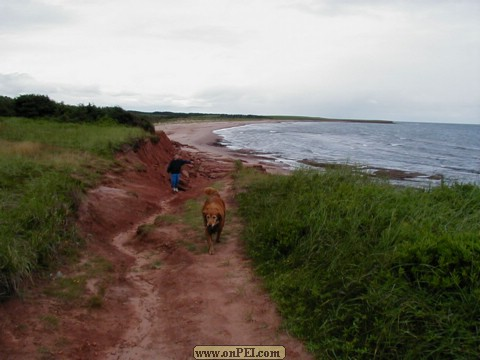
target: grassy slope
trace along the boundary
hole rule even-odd
[[[291,332],[306,340],[319,359],[428,358],[470,359],[477,358],[480,348],[480,188],[469,185],[444,186],[429,190],[397,188],[384,183],[379,183],[345,170],[322,173],[298,171],[291,176],[267,176],[256,180],[238,195],[240,210],[246,220],[245,237],[249,253],[255,261],[257,270],[264,278]],[[241,171],[237,177],[237,186],[244,188],[239,182],[249,183]]]
[[[102,172],[106,170],[113,162],[113,152],[122,144],[148,135],[138,128],[120,126],[111,123],[102,125],[63,123],[45,120],[32,120],[20,118],[0,118],[0,298],[16,291],[21,283],[38,270],[47,268],[57,261],[60,255],[70,252],[80,241],[75,234],[75,229],[71,221],[84,188],[92,185]]]

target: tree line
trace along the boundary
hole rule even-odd
[[[99,107],[92,104],[84,105],[82,104],[74,106],[56,102],[45,95],[27,94],[12,98],[5,96],[0,96],[0,116],[11,116],[31,118],[53,118],[60,121],[71,122],[84,122],[88,123],[104,121],[113,121],[123,125],[140,127],[147,131],[154,133],[154,126],[149,120],[142,116],[137,115],[127,111],[118,106],[112,107]]]

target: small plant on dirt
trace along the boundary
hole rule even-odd
[[[184,247],[189,251],[196,254],[201,253],[207,253],[208,251],[208,250],[207,246],[201,248],[201,250],[199,250],[199,246],[197,244],[190,241],[181,240],[180,242],[179,240],[179,244]],[[201,241],[200,238],[199,241]]]
[[[92,296],[87,299],[86,306],[91,309],[98,309],[102,307],[103,305],[103,296],[98,294]]]
[[[86,283],[86,277],[83,275],[79,276],[71,277],[64,277],[58,278],[53,280],[50,286],[46,287],[44,291],[46,295],[54,297],[66,301],[73,301],[81,299],[85,291]]]
[[[79,266],[75,275],[68,276],[58,273],[49,285],[45,288],[44,293],[49,296],[56,298],[60,300],[78,304],[83,303],[90,308],[97,308],[102,306],[105,290],[111,281],[111,274],[113,270],[113,264],[105,258],[99,257],[95,257]],[[96,294],[85,299],[87,293],[87,284],[93,280],[94,282],[97,294]]]
[[[154,223],[157,226],[168,225],[172,225],[176,223],[180,222],[179,218],[176,216],[169,214],[161,214],[155,218]]]
[[[112,263],[108,260],[102,257],[94,257],[87,262],[83,265],[83,269],[86,273],[88,277],[100,277],[104,278],[114,271],[114,267]]]
[[[59,326],[59,321],[58,317],[55,316],[50,314],[46,314],[48,315],[44,315],[40,316],[40,319],[46,330],[57,330]]]
[[[161,260],[155,260],[150,266],[151,269],[157,270],[161,268],[163,264]]]
[[[141,224],[137,229],[136,234],[139,236],[143,236],[147,235],[153,231],[154,231],[156,227],[155,224]]]
[[[51,360],[55,359],[55,353],[49,348],[45,346],[40,346],[37,351],[38,351],[39,357],[40,360]]]

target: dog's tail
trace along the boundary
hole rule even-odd
[[[219,196],[219,194],[217,190],[211,187],[208,187],[204,189],[205,194],[209,196]]]

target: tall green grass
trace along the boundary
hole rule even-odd
[[[117,124],[112,121],[108,121],[93,123],[72,123],[37,119],[15,118],[0,118],[0,139],[21,142],[31,142],[50,146],[50,150],[56,150],[55,147],[91,153],[101,155],[112,155],[114,150],[118,150],[120,145],[126,142],[130,142],[135,139],[145,137],[146,132],[139,128],[122,126]]]
[[[123,144],[132,143],[147,135],[142,129],[121,126],[109,123],[99,124],[84,124],[62,123],[45,120],[32,120],[20,118],[0,118],[0,299],[18,291],[20,284],[31,277],[38,270],[47,269],[64,255],[70,252],[80,241],[76,235],[73,221],[76,209],[85,188],[93,185],[99,177],[113,162],[113,152]]]
[[[442,186],[426,190],[396,187],[344,169],[321,172],[298,171],[289,176],[267,176],[256,180],[237,195],[241,213],[246,222],[244,237],[248,250],[282,314],[288,330],[306,341],[310,350],[320,359],[475,359],[480,355],[480,187],[471,185]]]

